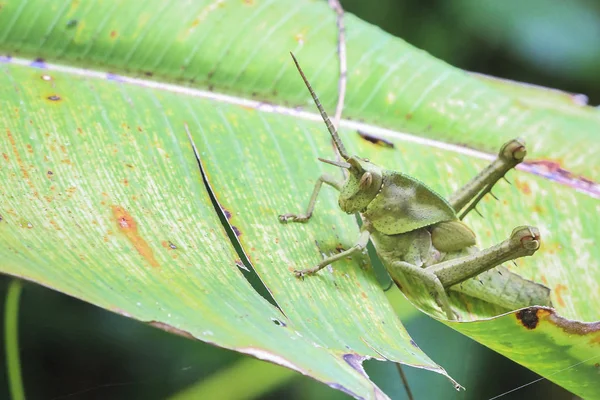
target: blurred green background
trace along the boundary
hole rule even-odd
[[[162,399],[215,375],[232,371],[234,366],[246,368],[249,378],[247,389],[240,380],[240,372],[230,385],[243,388],[244,398],[343,399],[347,396],[305,377],[271,366],[260,368],[246,357],[199,342],[191,341],[150,327],[32,284],[26,284],[22,297],[20,321],[20,340],[24,385],[28,399]],[[467,70],[556,88],[589,96],[590,104],[600,103],[600,2],[592,0],[419,0],[380,0],[376,2],[342,0],[345,9],[447,62]],[[415,398],[474,399],[490,398],[535,380],[536,375],[410,308],[396,290],[388,294],[398,308],[409,331],[420,347],[468,389],[457,394],[445,379],[435,374],[404,367]],[[368,361],[366,371],[381,388],[395,399],[407,398],[394,364]],[[502,399],[573,399],[573,395],[545,380],[508,394]],[[0,398],[8,397],[5,366],[0,365]],[[218,391],[211,394],[216,398],[225,398],[227,386],[217,385]],[[1,278],[0,285],[2,297],[6,291],[8,278]]]

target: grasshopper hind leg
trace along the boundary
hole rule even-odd
[[[506,173],[522,162],[526,154],[526,149],[523,140],[519,139],[513,139],[503,145],[499,152],[498,157],[465,185],[458,190],[449,198],[449,202],[461,219],[476,207],[479,202],[493,187],[498,181],[504,177]]]

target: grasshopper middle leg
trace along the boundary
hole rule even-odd
[[[524,142],[520,139],[513,139],[502,146],[497,158],[466,184],[449,197],[449,202],[458,214],[463,208],[464,210],[460,215],[461,220],[467,213],[474,209],[477,204],[486,194],[490,192],[495,183],[503,177],[511,169],[521,162],[522,162],[526,154],[526,150]]]
[[[295,270],[294,272],[297,277],[302,278],[308,274],[314,274],[328,265],[336,261],[344,258],[351,255],[356,252],[364,250],[368,243],[370,236],[370,232],[367,230],[362,230],[356,243],[350,248],[338,254],[326,258],[319,263],[316,267],[300,270]]]

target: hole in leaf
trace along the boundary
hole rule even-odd
[[[227,221],[231,216],[231,212],[224,209],[217,200],[213,190],[206,176],[199,154],[195,153],[202,180],[209,195],[210,200],[235,250],[239,257],[236,261],[244,276],[256,292],[264,298],[275,307],[279,308],[268,289],[260,279],[254,270],[239,242],[238,238],[242,233]],[[283,324],[280,320],[277,321]],[[240,266],[241,263],[244,267]]]
[[[282,321],[278,320],[280,319],[275,318],[271,318],[272,321],[275,325],[279,326],[286,327],[286,324]]]

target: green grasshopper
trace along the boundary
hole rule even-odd
[[[489,271],[505,262],[534,254],[540,247],[540,233],[536,227],[521,226],[514,229],[507,240],[484,250],[477,249],[475,233],[461,220],[492,188],[496,182],[524,159],[526,152],[525,144],[519,139],[511,140],[502,147],[496,160],[446,200],[421,182],[400,172],[386,170],[361,157],[349,155],[329,118],[296,59],[292,53],[293,60],[327,127],[343,161],[318,160],[348,170],[344,182],[326,173],[318,178],[305,214],[284,214],[279,216],[279,222],[306,222],[311,218],[317,197],[324,183],[340,191],[338,206],[348,214],[360,213],[363,221],[358,239],[351,248],[323,260],[316,267],[293,271],[298,278],[314,274],[329,264],[364,250],[370,239],[392,279],[401,287],[400,283],[407,276],[422,280],[449,320],[455,319],[446,291],[451,288],[512,310],[532,305],[550,305],[549,288],[525,279],[502,268]],[[489,293],[499,287],[499,293]],[[478,280],[469,279],[477,276]]]

